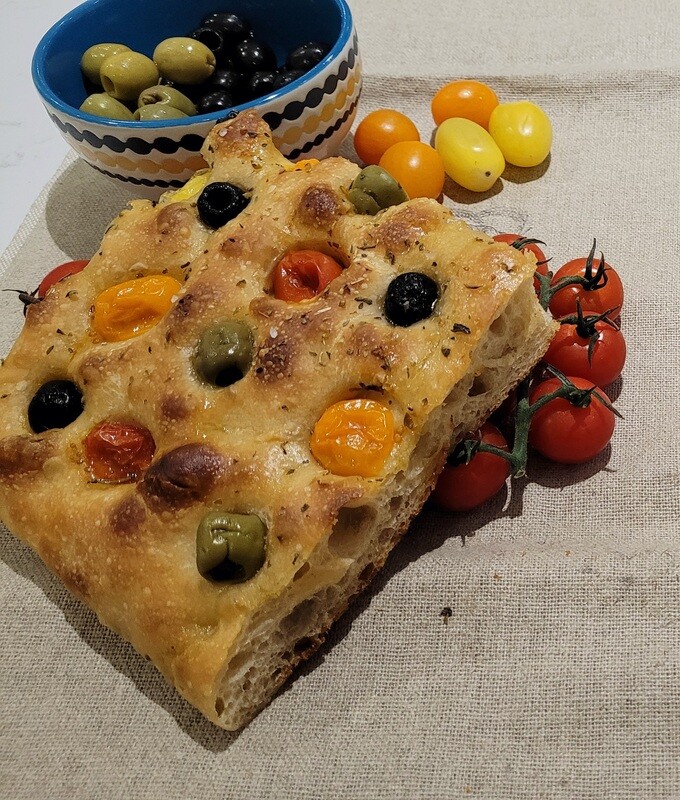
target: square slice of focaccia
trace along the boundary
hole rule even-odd
[[[546,351],[554,324],[538,305],[533,288],[534,259],[473,230],[436,201],[417,198],[370,216],[357,213],[347,195],[360,167],[339,157],[296,169],[274,147],[268,127],[255,113],[248,112],[214,128],[202,150],[210,170],[161,202],[135,201],[109,226],[99,250],[84,271],[53,286],[41,302],[30,305],[22,333],[0,369],[0,518],[109,626],[150,659],[183,696],[219,727],[238,729],[268,702],[296,665],[318,648],[330,626],[374,576],[427,498],[452,442],[477,427]],[[343,269],[319,295],[299,303],[276,298],[273,275],[284,254],[311,249],[332,257]],[[414,324],[395,324],[387,307],[396,278],[406,273],[425,275],[438,294],[430,314]],[[206,226],[197,207],[202,185],[226,181],[244,191],[248,205],[222,227]],[[398,300],[408,312],[410,281],[404,280]]]

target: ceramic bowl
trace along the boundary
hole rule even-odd
[[[323,158],[336,153],[354,121],[361,89],[361,65],[351,12],[345,0],[230,0],[224,7],[214,0],[92,0],[86,1],[55,24],[41,40],[35,52],[32,67],[33,80],[47,112],[69,145],[97,171],[135,188],[140,195],[156,197],[167,189],[181,186],[195,170],[205,166],[199,151],[206,135],[215,124],[225,118],[225,112],[154,122],[130,122],[103,119],[78,110],[86,94],[79,66],[81,55],[89,46],[104,41],[120,42],[149,56],[163,38],[190,33],[209,12],[227,9],[250,19],[256,36],[270,43],[281,64],[292,48],[312,39],[333,44],[324,60],[302,77],[283,88],[254,101],[235,106],[231,113],[255,107],[272,128],[276,144],[290,159]]]

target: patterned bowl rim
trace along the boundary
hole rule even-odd
[[[129,130],[160,129],[189,126],[202,123],[216,122],[224,118],[224,111],[190,117],[179,120],[175,119],[159,121],[137,122],[132,123],[124,120],[114,120],[85,113],[65,103],[48,85],[45,75],[45,61],[47,52],[55,35],[64,27],[78,22],[89,13],[90,8],[100,4],[101,0],[88,0],[67,14],[50,28],[41,39],[34,53],[31,71],[34,84],[44,102],[60,112],[88,125],[94,124]],[[230,112],[238,112],[284,98],[294,93],[305,84],[312,83],[334,60],[340,56],[351,41],[354,26],[351,10],[346,0],[331,0],[341,13],[341,30],[336,42],[322,61],[306,74],[282,88],[255,100],[233,107]]]

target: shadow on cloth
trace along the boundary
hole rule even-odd
[[[55,244],[71,259],[91,258],[98,250],[105,231],[109,224],[135,195],[121,185],[117,187],[110,178],[104,177],[80,158],[66,169],[53,185],[47,198],[45,210],[46,225]]]

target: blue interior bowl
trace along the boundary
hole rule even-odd
[[[86,95],[79,66],[81,57],[87,48],[100,42],[117,42],[150,56],[158,43],[168,37],[186,35],[198,26],[206,15],[217,10],[228,10],[246,17],[251,23],[256,37],[265,41],[274,49],[280,65],[292,49],[307,41],[323,41],[332,47],[323,61],[302,77],[270,95],[236,106],[236,110],[260,106],[267,100],[291,95],[316,77],[341,54],[352,33],[352,15],[345,0],[230,0],[222,2],[216,0],[88,0],[61,19],[43,37],[34,54],[32,69],[34,82],[44,101],[51,106],[78,119],[116,127],[126,127],[131,123],[92,116],[78,110]],[[198,121],[224,118],[224,111],[185,119],[134,123],[136,128],[157,128],[190,126]]]

